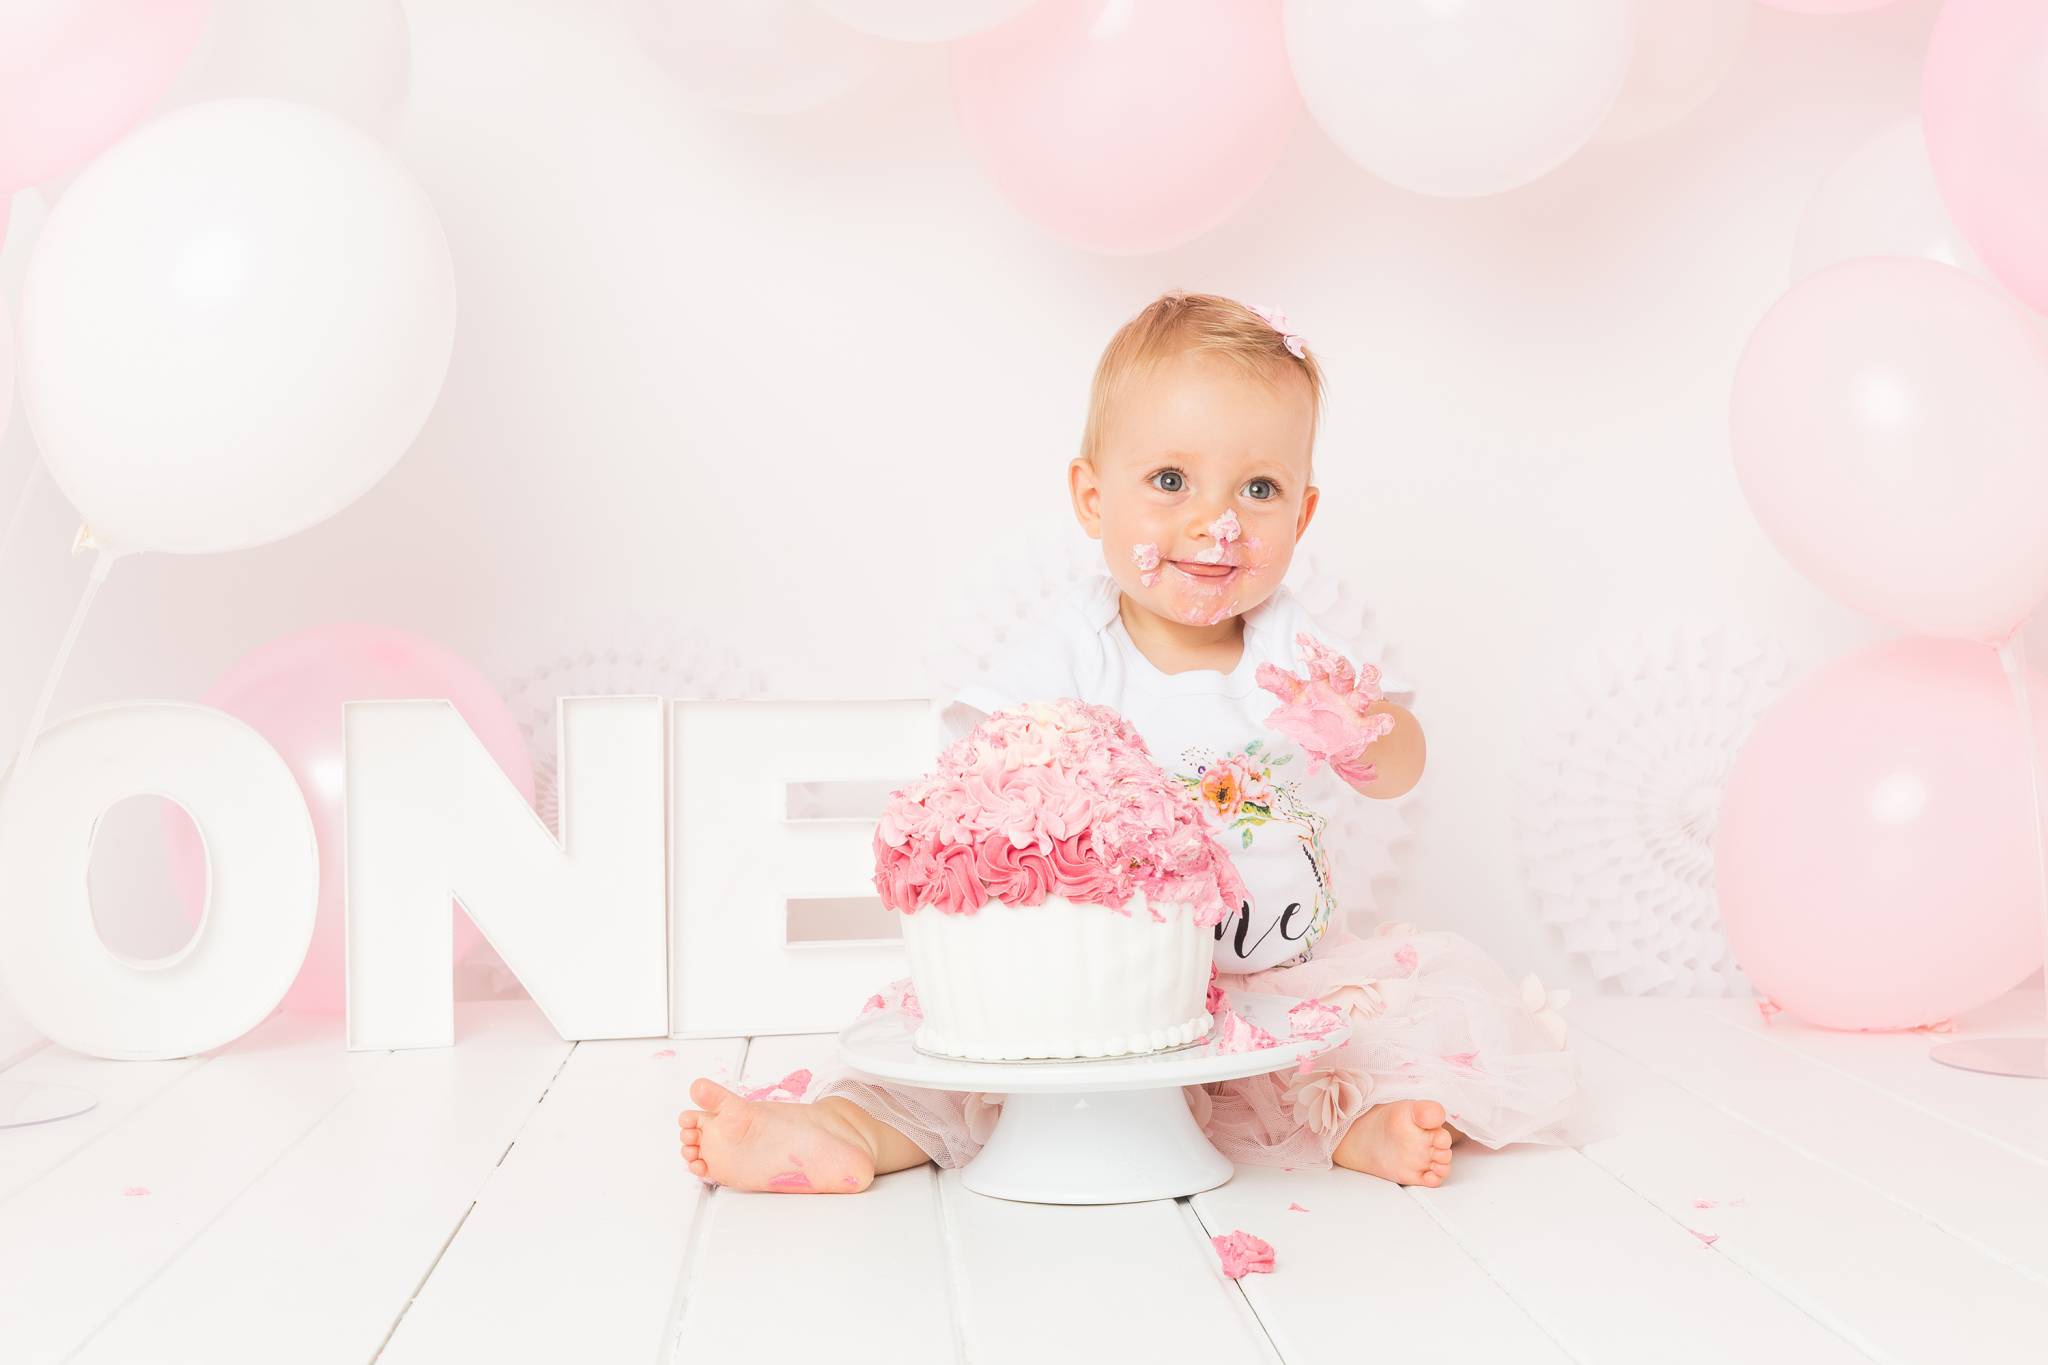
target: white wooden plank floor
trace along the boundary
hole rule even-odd
[[[862,1197],[788,1197],[705,1189],[679,1165],[674,1118],[696,1073],[761,1083],[826,1056],[827,1037],[564,1044],[528,1002],[463,1004],[452,1050],[348,1054],[337,1021],[280,1013],[229,1049],[179,1062],[104,1062],[45,1045],[15,1059],[9,1076],[83,1086],[101,1097],[86,1116],[0,1134],[0,1362],[541,1362],[1008,1361],[1351,1362],[1366,1356],[1416,1362],[2048,1361],[2048,1085],[1954,1071],[1926,1060],[1936,1035],[1838,1035],[1759,1015],[1750,1002],[1599,998],[1573,1004],[1574,1041],[1613,1131],[1582,1150],[1460,1147],[1451,1182],[1428,1191],[1350,1174],[1245,1168],[1225,1187],[1188,1200],[1097,1208],[1046,1208],[982,1199],[931,1167],[886,1177]],[[1237,1227],[1275,1244],[1275,1274],[1223,1279],[1207,1237]],[[1959,1035],[2040,1030],[2041,998],[2030,990],[1960,1021]]]

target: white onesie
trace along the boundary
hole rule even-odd
[[[1358,663],[1354,643],[1334,638],[1314,623],[1285,586],[1245,615],[1244,653],[1228,674],[1210,668],[1166,675],[1139,652],[1119,617],[1120,590],[1107,574],[1097,574],[1066,592],[1049,617],[1022,627],[1004,643],[987,669],[945,702],[940,723],[948,741],[964,733],[990,711],[1062,695],[1114,708],[1136,728],[1157,762],[1195,795],[1219,843],[1229,851],[1252,899],[1217,927],[1216,961],[1224,973],[1246,973],[1307,960],[1337,905],[1323,836],[1333,802],[1365,799],[1322,764],[1312,777],[1298,745],[1263,722],[1281,703],[1255,681],[1258,664],[1269,661],[1288,673],[1304,672],[1294,638],[1303,631]],[[1391,700],[1405,700],[1408,688],[1384,677],[1380,684]]]

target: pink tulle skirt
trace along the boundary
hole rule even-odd
[[[1191,1108],[1214,1146],[1236,1163],[1324,1169],[1352,1121],[1372,1105],[1403,1099],[1432,1099],[1444,1104],[1452,1127],[1492,1149],[1519,1142],[1577,1146],[1589,1136],[1576,1057],[1567,1049],[1561,997],[1529,976],[1518,983],[1472,942],[1457,934],[1390,922],[1365,938],[1332,928],[1306,963],[1217,979],[1226,992],[1264,992],[1323,1000],[1344,1011],[1352,1032],[1344,1044],[1315,1058],[1306,1073],[1295,1069],[1183,1089]],[[821,1070],[801,1098],[842,1097],[907,1135],[942,1168],[958,1168],[977,1154],[999,1118],[1003,1096],[886,1086],[852,1078],[831,1063]],[[881,1008],[900,1008],[901,989],[883,993]]]

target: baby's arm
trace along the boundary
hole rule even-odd
[[[1282,702],[1265,723],[1300,743],[1310,758],[1309,772],[1324,761],[1353,788],[1365,795],[1385,799],[1403,795],[1418,782],[1427,755],[1420,724],[1409,710],[1385,699],[1379,688],[1380,671],[1372,664],[1354,666],[1342,655],[1302,631],[1295,640],[1306,658],[1307,676],[1292,675],[1269,663],[1259,665],[1257,682]],[[1364,757],[1370,746],[1372,761]]]

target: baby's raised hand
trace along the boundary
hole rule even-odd
[[[1369,663],[1358,666],[1304,632],[1295,639],[1306,660],[1307,676],[1286,673],[1270,663],[1259,665],[1257,683],[1284,703],[1266,718],[1266,724],[1297,741],[1308,755],[1311,775],[1319,762],[1327,762],[1342,779],[1355,786],[1375,781],[1376,769],[1362,758],[1365,748],[1394,729],[1394,716],[1385,713],[1369,714],[1370,707],[1383,700],[1379,670]]]

